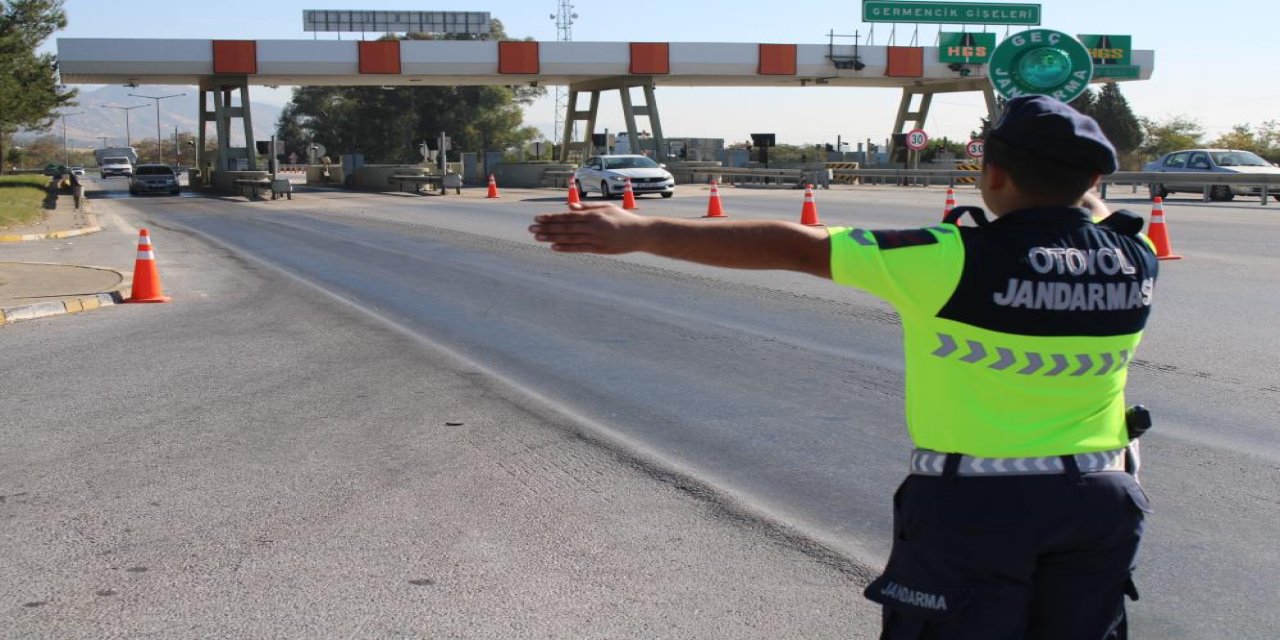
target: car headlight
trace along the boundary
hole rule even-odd
[[[614,181],[621,182],[625,182],[626,178],[625,176],[615,175],[610,175],[609,178],[610,179]]]

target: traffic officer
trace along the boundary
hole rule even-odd
[[[992,222],[977,208],[960,208],[941,225],[919,229],[880,231],[838,227],[824,229],[777,221],[714,221],[641,217],[608,204],[575,205],[570,212],[538,216],[529,231],[556,251],[614,254],[636,251],[729,268],[797,270],[860,288],[891,302],[901,315],[906,366],[906,419],[914,445],[908,475],[894,496],[894,545],[885,571],[864,593],[884,608],[883,638],[1088,640],[1126,637],[1124,597],[1138,598],[1132,579],[1147,501],[1126,458],[1130,439],[1123,394],[1127,372],[1149,313],[1157,270],[1155,255],[1140,233],[1142,218],[1120,211],[1096,223],[1089,213],[1106,207],[1087,194],[1101,176],[1117,170],[1116,153],[1095,121],[1051,97],[1027,96],[1013,99],[987,137],[980,189]],[[979,226],[955,224],[967,212]]]

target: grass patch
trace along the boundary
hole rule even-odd
[[[0,228],[29,224],[41,220],[44,215],[44,203],[47,193],[45,188],[49,181],[49,177],[38,175],[23,175],[19,176],[0,176]]]

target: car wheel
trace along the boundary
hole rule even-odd
[[[1228,185],[1213,185],[1210,189],[1209,194],[1210,200],[1215,201],[1230,201],[1235,197]]]
[[[575,186],[581,199],[587,197],[587,192],[581,182],[575,180]]]
[[[1170,193],[1163,184],[1151,184],[1150,194],[1152,198],[1159,197],[1163,199],[1167,198]]]
[[[601,199],[608,199],[612,198],[612,194],[610,193],[609,188],[607,181],[602,180],[600,185],[601,189]]]

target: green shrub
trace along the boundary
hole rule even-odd
[[[43,202],[47,196],[46,187],[50,178],[40,175],[22,175],[18,176],[0,176],[0,228],[9,227],[32,223],[41,219],[44,214]]]

